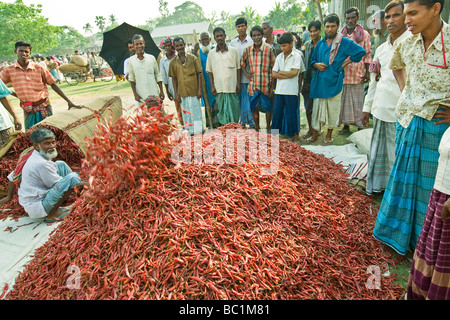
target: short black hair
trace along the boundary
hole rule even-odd
[[[32,48],[31,44],[28,43],[23,41],[19,41],[15,43],[15,49],[17,50],[18,47],[28,47],[30,50],[31,52]]]
[[[140,39],[145,42],[144,37],[140,34],[136,34],[134,35],[133,36],[131,40],[133,45],[134,43],[134,41],[138,39]]]
[[[293,42],[294,41],[294,37],[293,36],[290,32],[285,32],[287,33],[283,33],[278,40],[278,44],[289,44]]]
[[[224,29],[225,28],[220,27],[216,27],[213,31],[213,33],[214,37],[216,33],[222,31],[225,35],[226,33]]]
[[[131,39],[127,41],[127,47],[128,45],[129,44],[133,44],[132,40]]]
[[[236,27],[237,26],[241,24],[245,24],[247,27],[247,20],[245,18],[241,17],[237,19],[235,23]]]
[[[179,42],[179,41],[183,42],[184,45],[185,43],[185,42],[183,38],[181,37],[175,37],[172,42],[174,46],[175,44],[175,42]],[[171,39],[167,39],[164,43],[171,41],[169,40]]]
[[[403,13],[404,9],[404,2],[400,0],[392,0],[385,6],[384,11],[385,13],[394,7],[399,6],[401,6],[402,10]]]
[[[252,35],[253,31],[257,31],[261,33],[261,35],[265,34],[263,32],[263,30],[261,26],[256,26],[252,27],[252,28],[250,32],[250,36],[252,37]]]
[[[329,14],[329,15],[325,17],[324,22],[324,26],[327,22],[332,23],[336,23],[339,27],[340,23],[340,20],[338,15],[334,13],[333,13]]]
[[[434,4],[439,3],[440,3],[441,6],[439,14],[440,12],[441,14],[444,6],[445,0],[404,0],[404,4],[415,2],[417,2],[421,5],[427,6],[428,9],[432,7]]]
[[[308,31],[313,27],[317,30],[321,30],[322,25],[320,21],[318,20],[313,20],[315,21],[311,21],[308,26]]]
[[[344,16],[352,12],[356,12],[357,17],[359,17],[360,16],[359,11],[360,10],[356,7],[351,7],[349,8],[345,11]]]

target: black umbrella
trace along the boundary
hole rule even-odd
[[[135,34],[139,34],[143,36],[146,45],[145,52],[152,55],[157,59],[161,51],[159,49],[153,40],[148,30],[141,29],[130,25],[126,23],[124,23],[119,26],[107,32],[103,33],[103,43],[100,55],[110,66],[116,75],[124,74],[124,61],[129,57],[129,53],[127,43]]]

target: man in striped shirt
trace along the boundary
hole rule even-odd
[[[32,47],[29,43],[20,41],[15,44],[15,52],[17,55],[17,61],[13,64],[3,69],[0,74],[0,79],[6,84],[11,83],[14,89],[13,96],[17,97],[20,101],[20,105],[24,112],[25,131],[34,125],[38,123],[48,116],[53,114],[49,99],[49,93],[47,85],[51,86],[53,90],[67,102],[69,109],[74,108],[80,108],[71,102],[57,85],[56,80],[51,74],[49,70],[36,63],[29,60],[30,58]]]
[[[258,26],[254,26],[251,31],[251,36],[254,43],[245,49],[242,56],[241,64],[241,69],[245,77],[249,78],[248,92],[250,96],[250,105],[255,121],[255,129],[258,131],[260,127],[259,116],[259,111],[266,114],[267,131],[271,129],[271,124],[273,109],[273,100],[275,83],[272,77],[272,71],[276,57],[273,48],[268,44],[262,41],[263,37],[263,29]],[[247,72],[247,66],[250,66],[250,73]]]

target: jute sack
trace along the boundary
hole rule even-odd
[[[77,55],[73,55],[70,60],[69,63],[72,63],[80,67],[84,67],[88,65],[88,60],[82,56]]]
[[[76,65],[72,63],[68,63],[70,64],[65,64],[59,67],[59,69],[62,73],[66,73],[70,71],[75,71],[86,72],[88,71],[86,67],[81,67]]]
[[[87,148],[84,140],[88,137],[93,137],[94,132],[97,128],[98,120],[96,116],[96,112],[100,116],[101,124],[111,120],[111,115],[114,122],[122,116],[122,102],[119,96],[108,96],[110,97],[98,98],[89,101],[84,104],[82,109],[73,109],[58,113],[45,119],[40,123],[58,128],[65,132],[79,147],[84,154],[87,155]]]
[[[65,132],[79,147],[82,152],[86,155],[87,151],[86,145],[84,141],[86,137],[93,137],[93,134],[97,127],[98,121],[96,114],[97,112],[100,117],[101,122],[104,123],[112,118],[114,122],[122,116],[122,102],[119,96],[109,96],[107,97],[94,99],[89,101],[84,104],[82,109],[74,109],[58,112],[54,115],[46,118],[37,125],[44,124],[58,128]],[[17,131],[10,135],[9,139],[0,149],[0,159],[9,151],[18,135],[24,133],[21,131]]]

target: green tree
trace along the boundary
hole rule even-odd
[[[96,16],[95,19],[95,23],[98,28],[102,34],[104,32],[106,25],[106,21],[105,17],[101,16]]]
[[[85,32],[86,34],[90,33],[88,34],[92,34],[93,31],[92,26],[89,22],[87,23],[83,26],[84,33]]]
[[[250,29],[251,28],[255,25],[257,24],[257,19],[259,15],[258,14],[255,9],[253,9],[250,5],[248,8],[246,5],[243,11],[241,11],[240,15],[246,19],[248,24],[248,28]]]
[[[286,30],[290,30],[295,29],[300,23],[303,16],[301,3],[295,0],[286,0],[284,3],[276,2],[274,6],[265,19],[266,20],[270,20],[274,23],[274,28],[281,28]]]
[[[168,7],[168,2],[163,0],[159,0],[159,11],[162,18],[165,18],[170,15]]]
[[[118,22],[116,16],[113,14],[112,13],[109,17],[109,20],[110,26],[118,26]]]
[[[25,5],[22,0],[18,0],[13,3],[6,3],[0,2],[0,32],[0,56],[14,57],[14,43],[20,40],[31,43],[33,47],[33,52],[42,52],[54,47],[58,44],[58,35],[62,32],[59,28],[48,23],[48,19],[41,15],[42,9],[42,5]]]
[[[201,6],[194,2],[190,1],[187,1],[174,8],[174,12],[167,16],[162,16],[160,20],[159,18],[156,26],[160,27],[163,26],[167,26],[179,24],[185,24],[204,21],[208,21],[204,14]]]
[[[74,28],[69,26],[62,26],[58,28],[62,31],[58,36],[58,43],[55,47],[45,51],[44,54],[48,55],[52,54],[61,55],[69,53],[73,53],[75,49],[80,49],[86,47],[88,43],[88,40]]]

